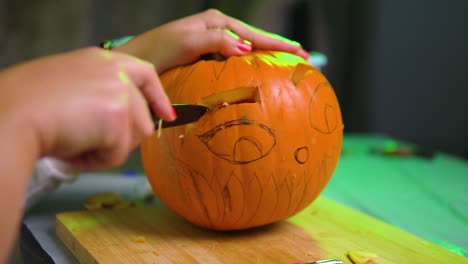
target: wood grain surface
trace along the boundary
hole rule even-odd
[[[131,208],[109,210],[105,209],[61,213],[57,215],[56,233],[81,263],[279,263],[308,262],[321,259],[334,258],[341,260],[345,263],[351,263],[346,254],[351,250],[362,250],[378,254],[377,263],[468,263],[467,259],[443,248],[369,216],[325,198],[321,197],[300,213],[289,219],[275,224],[243,231],[223,232],[205,230],[192,225],[172,212],[161,204]]]

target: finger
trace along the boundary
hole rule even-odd
[[[128,154],[131,149],[131,119],[130,112],[132,83],[128,81],[124,71],[118,68],[118,78],[121,81],[114,84],[114,91],[106,94],[107,98],[99,102],[98,107],[94,108],[95,118],[100,120],[94,125],[98,128],[95,135],[91,137],[90,142],[87,143],[87,147],[81,152],[69,158],[68,161],[81,170],[97,170],[109,168],[122,164],[126,159]]]
[[[120,62],[123,63],[128,78],[128,82],[132,82],[141,92],[148,103],[159,117],[167,121],[171,121],[175,120],[176,116],[175,112],[170,103],[170,101],[165,92],[152,64],[130,56],[122,54],[120,54]],[[121,81],[126,82],[127,80],[124,79]]]
[[[211,30],[195,31],[190,31],[185,33],[184,38],[190,44],[190,52],[193,52],[190,56],[195,58],[202,54],[219,53],[227,57],[232,56],[241,55],[246,53],[252,50],[251,44],[249,42],[242,39],[228,30],[218,29],[209,29]]]
[[[66,159],[64,160],[75,168],[81,171],[95,171],[109,169],[118,166],[122,165],[126,160],[128,156],[129,152],[111,152],[108,150],[97,149],[86,152],[74,157]]]
[[[151,115],[149,111],[148,104],[141,92],[137,87],[133,87],[130,92],[130,96],[131,98],[129,107],[131,126],[131,149],[135,148],[141,141],[143,137],[150,136],[154,131],[154,124],[151,118]]]
[[[120,73],[119,77],[122,79],[123,85],[126,85],[128,88],[128,93],[129,97],[128,102],[129,116],[130,128],[129,126],[130,134],[130,148],[132,149],[136,147],[141,141],[143,137],[148,136],[152,134],[154,130],[154,124],[152,120],[150,112],[149,113],[148,103],[144,97],[141,90],[137,87],[136,87],[134,83],[124,81],[129,78],[121,77],[126,75],[127,70],[125,64],[119,63]]]
[[[216,10],[208,10],[203,14],[207,29],[208,28],[225,28],[234,31],[239,37],[250,41],[255,49],[276,50],[289,52],[304,56],[306,54],[299,52],[303,49],[298,42],[288,39],[280,35],[265,31],[261,29],[254,27],[234,18],[228,16]]]
[[[252,44],[248,41],[238,37],[237,35],[226,29],[212,29],[199,32],[188,32],[184,35],[184,39],[191,44],[191,51],[193,54],[189,55],[194,58],[198,57],[200,54],[217,53],[221,54],[226,57],[242,55],[251,51],[252,49]],[[293,53],[306,59],[309,58],[309,54],[306,50],[301,49]]]
[[[126,117],[122,115],[118,118],[110,118],[103,124],[104,128],[101,130],[103,134],[101,134],[101,144],[97,144],[94,148],[67,159],[68,162],[78,169],[84,171],[93,171],[111,168],[120,165],[125,162],[131,149],[131,144],[129,124],[128,113]]]
[[[309,59],[310,55],[311,54],[307,51],[303,49],[301,49],[296,52],[294,53],[297,55],[307,60]]]

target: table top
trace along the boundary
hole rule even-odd
[[[448,249],[460,255],[468,256],[468,194],[468,161],[437,152],[432,157],[412,156],[405,157],[373,152],[374,147],[387,147],[402,143],[384,136],[374,135],[345,135],[342,154],[333,178],[321,195],[344,205],[358,210]],[[73,184],[64,184],[57,190],[52,193],[26,213],[23,221],[42,247],[56,263],[79,263],[55,234],[55,214],[60,212],[84,209],[84,200],[92,194],[109,191],[118,193],[129,199],[139,199],[146,195],[150,188],[139,165],[138,154],[123,166],[115,170],[102,173],[83,174]]]

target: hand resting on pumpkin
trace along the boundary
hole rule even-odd
[[[190,63],[195,61],[202,55],[212,53],[217,53],[227,57],[241,55],[255,49],[266,50],[278,50],[293,53],[306,59],[309,57],[309,53],[303,49],[299,43],[290,40],[278,35],[254,27],[234,18],[228,16],[215,9],[209,9],[207,11],[171,22],[146,32],[136,37],[124,44],[116,48],[116,50],[130,54],[153,63],[159,74],[173,67]]]
[[[217,53],[227,56],[241,55],[255,49],[283,50],[305,57],[309,54],[297,43],[253,27],[215,10],[210,10],[163,25],[136,37],[131,41],[111,51],[94,48],[87,48],[41,58],[9,67],[0,71],[0,146],[0,173],[2,180],[0,207],[8,216],[0,218],[0,264],[6,259],[17,229],[28,184],[35,170],[37,160],[53,158],[64,161],[81,170],[106,169],[123,163],[130,152],[147,136],[155,130],[147,106],[148,102],[162,119],[169,120],[176,118],[156,72],[162,72],[176,66],[194,62],[202,55],[209,53]]]

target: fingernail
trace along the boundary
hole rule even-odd
[[[172,115],[174,119],[174,121],[177,117],[177,113],[175,108],[173,106],[172,108]]]
[[[237,48],[243,52],[248,52],[252,50],[252,46],[250,41],[245,40],[241,39],[240,38],[237,42]]]
[[[310,53],[307,51],[303,49],[299,50],[296,54],[307,60],[310,56]]]

